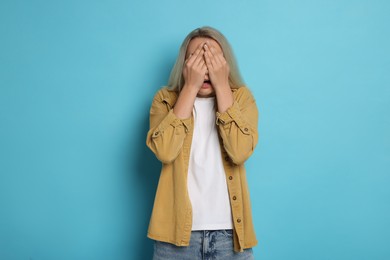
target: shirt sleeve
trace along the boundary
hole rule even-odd
[[[161,162],[166,163],[170,163],[176,159],[180,152],[184,143],[184,139],[192,126],[191,118],[181,119],[176,116],[173,112],[173,108],[169,107],[165,102],[161,90],[154,97],[150,110],[150,127],[148,133],[147,132],[146,144]]]
[[[233,103],[225,112],[221,113],[217,111],[216,114],[216,123],[223,141],[223,145],[228,155],[234,164],[243,164],[252,154],[258,142],[258,111],[255,99],[247,87],[240,87],[234,94],[234,99]]]

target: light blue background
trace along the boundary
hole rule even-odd
[[[11,260],[86,260],[151,259],[153,242],[146,235],[161,165],[145,145],[149,109],[154,93],[166,83],[182,40],[194,28],[207,24],[221,30],[230,41],[247,85],[253,90],[260,111],[258,148],[247,162],[247,167],[255,228],[259,243],[254,249],[256,260],[390,260],[390,116],[390,73],[389,0],[327,0],[153,1],[34,1],[2,0],[0,6],[0,260]]]

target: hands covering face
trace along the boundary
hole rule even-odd
[[[192,87],[199,89],[202,87],[204,80],[210,79],[212,86],[216,89],[225,86],[229,86],[229,82],[228,79],[230,70],[229,66],[224,57],[222,50],[218,50],[211,44],[210,40],[206,40],[201,42],[193,53],[191,53],[185,61],[183,71],[183,76],[185,80],[185,83]]]
[[[215,47],[213,47],[208,41],[204,46],[205,51],[204,55],[209,76],[211,82],[214,88],[219,88],[225,86],[229,86],[229,81],[228,81],[230,69],[228,64],[225,59],[222,51],[217,51]]]

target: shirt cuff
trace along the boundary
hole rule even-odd
[[[241,114],[241,111],[238,103],[235,99],[233,103],[225,112],[221,113],[217,111],[216,114],[216,124],[218,125],[220,124],[225,125],[230,123],[233,121],[235,121],[237,125],[241,128],[243,125]]]
[[[173,112],[173,108],[172,110],[171,108],[167,115],[164,119],[163,121],[155,132],[153,136],[157,136],[160,134],[170,125],[174,127],[178,127],[178,126],[182,125],[185,127],[185,131],[188,132],[191,126],[191,117],[183,119],[178,118]]]

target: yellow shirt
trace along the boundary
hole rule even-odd
[[[187,189],[187,177],[193,130],[193,117],[182,119],[178,118],[173,112],[173,108],[178,96],[177,92],[164,87],[155,94],[150,110],[150,128],[147,134],[146,144],[162,163],[162,167],[159,180],[147,234],[149,238],[174,244],[178,246],[188,246],[190,241],[192,226],[192,208]],[[224,158],[224,164],[233,220],[233,239],[234,251],[243,253],[243,249],[254,247],[258,243],[253,226],[251,204],[244,163],[254,151],[258,141],[258,110],[255,100],[248,87],[242,86],[236,89],[232,89],[234,100],[233,104],[223,113],[216,112],[216,123],[218,127],[222,158]]]

